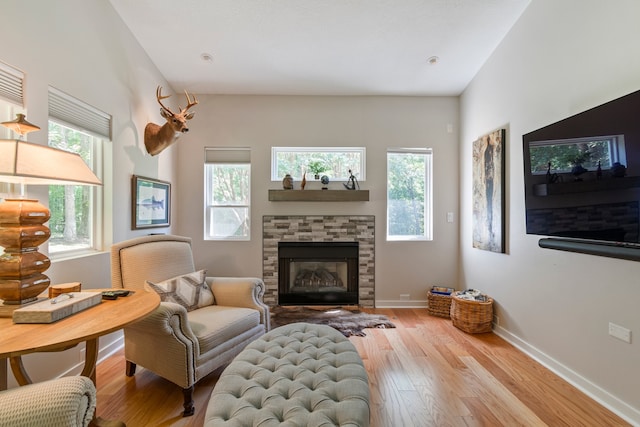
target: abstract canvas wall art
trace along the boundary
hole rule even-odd
[[[505,129],[499,129],[481,137],[473,143],[473,247],[494,252],[505,253],[505,222],[504,213],[505,207],[504,188],[505,184],[504,169],[505,161],[504,157],[505,137]]]

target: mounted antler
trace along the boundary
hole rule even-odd
[[[180,135],[189,131],[186,121],[193,118],[195,112],[187,112],[190,108],[198,104],[197,98],[193,94],[193,101],[185,89],[185,94],[187,101],[187,107],[183,109],[179,106],[180,112],[174,113],[162,103],[162,100],[170,97],[170,95],[166,96],[161,96],[162,87],[158,85],[156,93],[157,100],[161,107],[160,114],[168,121],[162,126],[152,123],[148,123],[145,128],[144,141],[147,152],[153,156],[157,155],[166,148],[175,142]]]

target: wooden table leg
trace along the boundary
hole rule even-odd
[[[8,390],[7,389],[8,385],[7,360],[6,358],[0,358],[0,391]]]
[[[85,364],[81,375],[83,376],[90,377],[97,389],[96,378],[96,370],[98,354],[98,338],[97,338],[86,341],[85,356]],[[126,427],[124,422],[113,420],[106,420],[94,414],[94,419],[90,422],[90,427]]]
[[[98,354],[98,339],[96,338],[86,341],[85,358],[85,363],[81,375],[90,378],[96,386],[96,369]],[[9,358],[12,371],[17,383],[21,386],[34,383],[33,382],[25,370],[21,356],[17,356]],[[4,389],[6,389],[6,368],[4,381],[5,385]],[[0,387],[2,387],[2,377],[0,373]],[[5,361],[5,367],[6,365],[6,358]]]
[[[32,380],[27,373],[24,367],[21,356],[17,356],[9,358],[12,371],[17,383],[21,386],[32,384]]]
[[[96,369],[98,354],[98,337],[90,340],[86,341],[85,356],[85,364],[81,375],[90,378],[93,382],[96,386]]]

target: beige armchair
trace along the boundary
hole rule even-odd
[[[265,288],[261,278],[239,278],[205,277],[208,289],[196,289],[203,294],[212,291],[213,298],[200,298],[200,304],[183,304],[174,282],[167,279],[194,273],[188,276],[191,281],[197,275],[192,254],[190,238],[171,235],[150,235],[114,244],[111,251],[112,288],[125,288],[139,292],[158,291],[164,301],[152,314],[124,329],[125,345],[126,375],[133,376],[138,364],[183,388],[184,396],[184,417],[194,414],[193,397],[194,385],[202,378],[218,368],[228,363],[249,343],[262,335],[270,329],[269,308],[262,301]],[[161,293],[163,289],[167,291],[165,295]]]
[[[93,418],[96,406],[96,392],[94,384],[89,378],[80,376],[70,376],[14,388],[0,392],[0,427],[53,427],[88,426]]]

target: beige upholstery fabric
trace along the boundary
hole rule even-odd
[[[61,378],[11,389],[0,392],[0,427],[55,427],[88,426],[94,414],[96,405],[96,391],[92,382],[89,378],[78,376]]]
[[[339,332],[329,326],[296,323],[277,328],[247,346],[224,371],[214,388],[205,415],[205,427],[240,426],[272,427],[285,425],[293,427],[368,426],[370,413],[368,377],[362,361],[352,343]]]
[[[127,287],[128,289],[143,290],[146,281],[159,282],[180,275],[196,271],[193,260],[190,243],[191,239],[179,236],[161,235],[156,235],[132,239],[112,246],[112,287],[119,288]]]
[[[124,329],[125,341],[125,357],[127,361],[140,365],[186,390],[190,388],[199,380],[221,366],[230,362],[247,344],[263,335],[269,328],[269,309],[261,300],[264,293],[264,283],[259,278],[218,278],[208,277],[204,280],[214,294],[214,304],[187,312],[184,306],[171,302],[161,302],[160,307],[148,316]],[[171,278],[195,272],[190,239],[182,236],[162,235],[150,235],[114,244],[111,249],[112,287],[132,289],[145,292],[146,281],[158,283]],[[188,399],[185,394],[185,405]]]
[[[245,331],[261,326],[259,313],[255,310],[243,308],[213,305],[187,313],[188,317],[189,323],[193,332],[197,338],[201,352],[205,353],[219,346],[224,345],[240,335]]]

